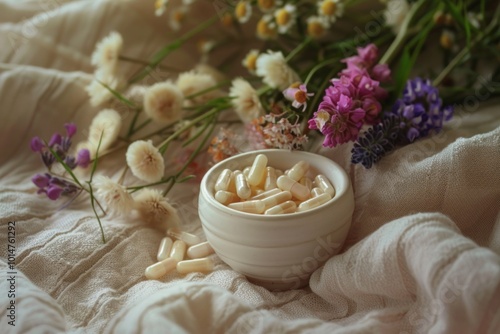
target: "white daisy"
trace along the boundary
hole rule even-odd
[[[151,140],[147,141],[139,140],[132,143],[128,148],[126,155],[127,164],[134,175],[141,180],[152,183],[160,181],[164,174],[164,169],[165,169],[163,156],[156,147],[152,144]]]
[[[264,14],[261,18],[257,23],[256,27],[256,31],[257,37],[263,40],[267,40],[271,39],[276,38],[277,35],[276,24],[273,19],[273,16],[269,14]]]
[[[166,10],[168,3],[169,0],[156,0],[155,3],[155,15],[158,16],[162,16]]]
[[[319,16],[312,16],[307,19],[307,34],[313,38],[317,39],[323,37],[325,34],[330,25],[329,24],[328,20],[323,17]]]
[[[283,7],[276,10],[274,14],[275,21],[277,25],[279,33],[283,34],[288,32],[295,22],[296,16],[296,6],[288,4]]]
[[[244,23],[248,22],[251,16],[252,12],[252,7],[250,3],[250,1],[242,0],[237,3],[235,9],[235,13],[234,11],[235,16],[240,23]]]
[[[249,52],[245,57],[242,62],[242,64],[250,73],[254,74],[256,69],[256,61],[259,55],[259,50],[255,49],[253,49],[249,51]]]
[[[236,112],[241,120],[245,123],[249,123],[256,118],[265,114],[256,91],[247,81],[241,78],[235,78],[232,82],[229,95],[233,98],[232,100],[232,104]]]
[[[337,18],[342,16],[344,11],[344,6],[341,0],[322,0],[317,3],[318,9],[318,15],[326,18],[330,21],[329,22],[333,23],[335,22]]]

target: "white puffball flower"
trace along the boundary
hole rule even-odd
[[[108,177],[100,175],[95,178],[94,183],[95,188],[98,199],[103,201],[106,205],[107,212],[111,214],[111,216],[121,216],[125,215],[129,213],[133,207],[134,203],[132,197],[125,187],[115,182]]]
[[[170,205],[167,200],[158,190],[147,188],[142,188],[134,198],[135,208],[139,213],[142,219],[147,223],[151,224],[157,228],[165,231],[170,228],[179,226],[180,219],[175,208]]]
[[[105,84],[114,90],[120,90],[124,84],[123,79],[109,72],[99,69],[94,74],[94,78],[86,88],[85,88],[90,98],[90,102],[92,106],[99,106],[109,101],[114,95],[105,87],[101,83],[101,82]]]
[[[268,53],[263,53],[257,58],[256,65],[256,75],[263,78],[263,82],[273,88],[277,88],[283,90],[287,88],[294,83],[300,81],[300,79],[296,72],[288,66],[282,52],[278,52],[268,51]]]
[[[253,87],[245,80],[241,78],[235,78],[232,82],[229,95],[232,99],[232,104],[236,112],[241,120],[245,123],[249,123],[256,118],[265,114],[262,105],[260,101],[257,93]]]
[[[96,46],[91,58],[91,64],[95,66],[98,69],[102,70],[107,73],[112,74],[116,73],[116,68],[118,63],[118,59],[121,51],[123,47],[123,38],[119,33],[115,32],[111,32],[108,36],[104,37]]]
[[[227,80],[227,79],[226,75],[214,67],[207,64],[201,63],[200,63],[195,66],[193,70],[197,73],[201,74],[205,74],[210,76],[218,83],[220,83]]]
[[[153,85],[146,89],[144,96],[144,110],[147,116],[160,123],[172,123],[178,120],[182,117],[182,106],[184,101],[184,97],[180,89],[171,82],[161,82]]]
[[[135,105],[139,107],[143,105],[144,101],[144,97],[147,89],[147,86],[141,85],[134,85],[125,93],[125,97]]]
[[[122,119],[119,113],[112,109],[104,109],[95,116],[92,121],[89,128],[88,143],[92,148],[90,151],[91,153],[96,151],[100,140],[101,142],[99,152],[107,150],[116,140],[118,138],[121,127]]]
[[[409,3],[405,0],[388,0],[386,9],[384,12],[385,21],[387,25],[391,27],[394,34],[398,34],[405,18],[410,9]]]
[[[126,158],[127,164],[134,175],[141,180],[152,183],[160,181],[164,174],[165,165],[164,164],[164,160],[162,155],[157,148],[153,145],[151,140],[147,141],[139,140],[132,143],[128,148],[126,154]]]
[[[212,88],[217,84],[215,80],[211,75],[197,72],[193,71],[190,71],[179,74],[176,84],[182,93],[186,98],[190,95],[196,94],[206,90]],[[189,99],[191,102],[197,105],[202,104],[218,96],[219,96],[220,92],[216,89]]]

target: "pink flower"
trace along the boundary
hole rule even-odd
[[[353,100],[347,95],[341,94],[336,104],[331,103],[331,101],[325,100],[320,103],[319,110],[309,122],[309,128],[320,130],[325,136],[323,146],[328,147],[334,147],[340,144],[356,139],[360,129],[363,124],[363,119],[365,116],[365,111],[360,108],[353,108]]]
[[[294,84],[288,88],[283,91],[283,94],[287,100],[292,101],[292,106],[298,109],[299,108],[303,106],[303,110],[304,112],[307,106],[307,101],[310,97],[314,95],[314,93],[309,93],[308,94],[306,85],[302,84],[297,87],[297,86],[298,85]]]

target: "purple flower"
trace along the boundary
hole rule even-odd
[[[444,121],[448,120],[452,117],[453,109],[450,105],[443,107],[437,88],[431,85],[430,81],[416,78],[408,81],[402,97],[395,102],[391,112],[384,116],[383,120],[371,128],[360,137],[354,145],[352,152],[352,163],[361,163],[365,168],[369,168],[397,145],[411,143],[416,140],[426,136],[431,132],[436,132],[441,130]]]
[[[32,181],[36,186],[43,189],[44,188],[48,186],[50,181],[50,175],[46,174],[45,175],[39,174],[35,174],[37,175],[33,176]]]
[[[55,145],[61,145],[62,141],[62,136],[60,134],[56,133],[54,134],[53,134],[48,144],[49,147],[53,147]]]
[[[371,168],[373,164],[379,161],[387,152],[391,151],[400,140],[401,133],[400,122],[401,122],[400,117],[389,113],[383,120],[362,134],[355,143],[351,152],[352,154],[351,162],[354,164],[361,163],[366,169]]]
[[[45,146],[42,140],[37,136],[35,137],[33,137],[30,144],[31,146],[31,150],[34,152],[40,152]]]
[[[77,157],[76,161],[77,165],[83,168],[86,168],[89,164],[91,159],[90,156],[90,151],[87,149],[82,149],[77,153]]]
[[[402,98],[396,101],[391,112],[402,117],[402,121],[406,130],[406,137],[409,142],[412,142],[419,138],[427,136],[431,132],[439,132],[442,128],[443,122],[450,119],[453,113],[453,108],[450,106],[443,106],[441,97],[439,99],[439,93],[436,87],[432,86],[430,80],[424,80],[418,77],[407,81]]]
[[[56,185],[52,185],[47,189],[46,193],[48,198],[52,200],[57,200],[61,195],[63,193],[63,189]]]
[[[77,130],[77,126],[75,124],[71,123],[67,123],[63,126],[66,128],[67,136],[67,137],[71,138],[76,132]]]

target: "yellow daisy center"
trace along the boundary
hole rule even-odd
[[[263,19],[261,19],[257,24],[257,34],[262,37],[265,38],[269,38],[274,36],[276,32],[275,29],[274,29],[269,26],[267,21]]]
[[[173,16],[173,19],[177,22],[182,22],[182,21],[185,17],[185,13],[182,11],[176,11]]]
[[[276,23],[281,26],[283,26],[287,25],[290,21],[292,17],[290,13],[285,9],[281,9],[277,12],[276,17]]]
[[[233,24],[233,16],[229,13],[226,12],[221,19],[221,23],[226,27],[231,27]]]
[[[235,9],[235,13],[236,17],[241,19],[247,15],[247,5],[245,1],[240,1],[237,5]]]
[[[162,0],[156,0],[155,3],[155,9],[158,10],[162,8],[163,6],[164,1]]]
[[[328,16],[334,16],[337,10],[337,6],[336,3],[330,0],[324,0],[321,5],[320,8],[323,15]]]
[[[256,69],[256,61],[258,57],[258,54],[251,54],[246,58],[245,63],[246,68],[252,71],[255,71]]]
[[[308,35],[315,38],[319,38],[320,37],[324,34],[325,30],[323,26],[323,25],[316,21],[313,21],[308,23],[307,30]]]
[[[307,96],[305,92],[301,90],[298,90],[295,94],[294,96],[296,101],[302,104],[306,102],[307,98]]]
[[[268,10],[272,9],[275,5],[275,1],[273,0],[258,0],[258,5],[260,9],[264,10]]]

